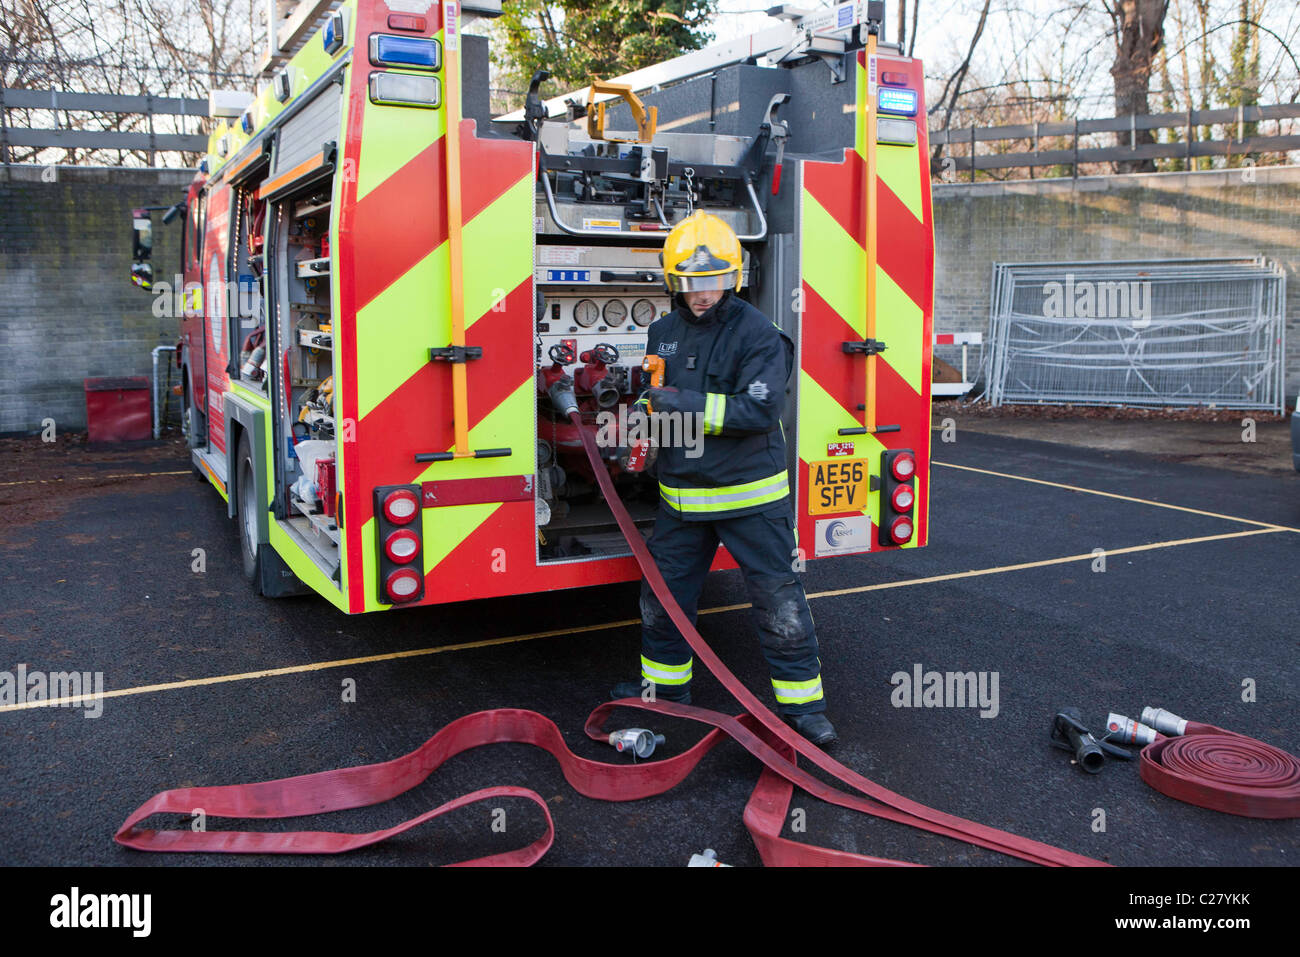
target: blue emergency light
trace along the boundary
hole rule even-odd
[[[369,56],[371,65],[435,71],[441,67],[441,45],[436,39],[432,39],[379,34],[372,34],[369,38]]]
[[[329,17],[322,32],[322,40],[325,51],[331,54],[335,53],[343,46],[345,39],[345,25],[342,11],[335,11]]]
[[[910,116],[914,116],[917,111],[918,98],[916,91],[908,89],[897,89],[880,87],[878,94],[878,101],[877,105],[880,112]]]

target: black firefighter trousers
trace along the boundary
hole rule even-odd
[[[790,715],[824,711],[826,707],[821,685],[818,642],[804,589],[794,570],[797,559],[793,520],[787,498],[775,509],[734,518],[706,521],[683,521],[661,503],[648,546],[674,598],[694,625],[703,582],[721,541],[741,568],[752,606],[750,614],[769,668],[779,711]],[[642,677],[662,686],[689,687],[692,662],[691,649],[643,578],[640,602],[642,618]]]

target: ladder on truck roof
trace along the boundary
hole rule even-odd
[[[324,23],[331,13],[342,6],[343,0],[266,0],[266,14],[269,24],[267,33],[268,46],[259,64],[258,73],[269,74],[280,68],[299,51]]]
[[[271,74],[289,61],[325,23],[330,14],[342,6],[343,0],[266,0],[265,14],[269,22],[276,24],[276,28],[268,31],[268,47],[257,67],[260,74]],[[462,16],[496,17],[501,15],[501,0],[461,0]],[[431,8],[434,2],[430,0],[427,6]]]
[[[610,79],[608,83],[629,85],[633,93],[641,93],[715,71],[721,68],[750,61],[765,61],[769,66],[809,56],[820,57],[831,69],[835,82],[846,79],[843,63],[854,28],[869,22],[882,23],[884,13],[882,0],[847,0],[824,9],[806,10],[788,4],[770,8],[766,14],[783,22],[749,36],[717,44]],[[587,107],[588,87],[547,99],[543,104],[549,117],[565,115],[571,102],[575,107]],[[524,119],[523,109],[494,119],[499,122],[516,122]],[[592,102],[617,98],[619,94],[598,94]],[[888,48],[890,44],[878,41],[878,48]]]

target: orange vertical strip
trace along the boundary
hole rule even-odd
[[[462,347],[467,342],[464,309],[460,130],[461,110],[461,80],[459,62],[459,2],[448,1],[443,4],[445,62],[444,77],[446,88],[446,190],[450,268],[451,345]],[[467,369],[465,362],[452,362],[452,370],[455,453],[459,456],[469,456],[468,439]]]
[[[877,193],[876,152],[877,129],[876,94],[872,84],[877,46],[877,35],[871,32],[867,40],[866,128],[865,157],[866,164],[864,198],[864,221],[866,248],[866,340],[874,339],[876,334],[876,277],[878,253],[877,244]],[[877,356],[873,354],[867,356],[866,374],[865,425],[869,430],[874,430],[876,423],[876,404]]]

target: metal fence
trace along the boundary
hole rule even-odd
[[[990,404],[1056,403],[1147,406],[1205,406],[1284,411],[1285,274],[1280,266],[1258,259],[1186,259],[994,264],[990,310],[988,392]]]
[[[14,148],[57,148],[91,150],[147,151],[151,165],[159,152],[205,152],[208,138],[201,130],[208,118],[208,103],[206,99],[144,95],[122,95],[5,88],[0,87],[0,162],[11,162]],[[48,116],[53,125],[48,127],[12,126],[12,111],[37,111]],[[73,115],[85,113],[96,114],[96,121]],[[187,125],[196,132],[185,132]],[[160,125],[156,118],[166,118]]]
[[[1081,163],[1115,162],[1163,158],[1182,159],[1189,163],[1199,157],[1242,157],[1252,154],[1300,150],[1300,133],[1282,131],[1282,121],[1300,118],[1300,103],[1259,106],[1244,106],[1207,110],[1191,110],[1181,113],[1153,114],[930,131],[931,146],[945,146],[944,155],[955,172],[966,172],[973,183],[976,170],[1027,168],[1069,165],[1077,178]],[[1179,131],[1172,142],[1138,143],[1138,131],[1170,129]],[[1224,127],[1223,138],[1203,138],[1197,130],[1213,126]],[[1258,126],[1269,121],[1277,126],[1276,135],[1261,135]],[[1098,145],[1097,134],[1113,134],[1115,145]],[[982,152],[978,152],[978,144],[996,144]]]

